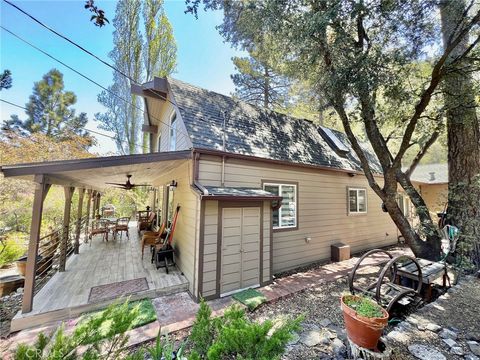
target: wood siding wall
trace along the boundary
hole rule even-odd
[[[350,245],[352,252],[393,244],[397,242],[397,230],[387,213],[382,213],[380,200],[369,187],[365,177],[360,175],[352,177],[345,173],[330,171],[300,168],[286,165],[282,166],[243,160],[226,159],[224,185],[228,187],[261,187],[262,180],[278,182],[298,182],[298,229],[286,231],[273,231],[273,274],[330,257],[330,245],[341,241]],[[204,185],[221,186],[222,167],[219,157],[203,156],[200,161],[199,174],[199,182]],[[347,206],[347,190],[349,186],[367,188],[368,213],[359,215],[348,215]],[[305,241],[307,237],[311,238],[310,242]]]
[[[429,185],[427,184],[419,185],[420,192],[430,212],[435,214],[444,210],[445,205],[448,199],[448,184],[433,184]],[[436,216],[432,219],[437,220]]]
[[[158,146],[158,142],[159,136],[161,141],[160,148],[161,152],[169,151],[170,135],[170,119],[174,109],[173,105],[169,102],[165,102],[155,99],[148,99],[148,104],[151,116],[152,125],[158,125],[158,133],[153,135],[153,148],[155,152],[157,152]],[[175,126],[177,130],[176,145],[175,150],[184,150],[192,148],[192,143],[188,137],[185,125],[178,111]]]
[[[195,295],[197,276],[195,276],[197,268],[196,259],[197,261],[198,237],[199,207],[199,197],[193,190],[190,183],[192,162],[190,161],[183,164],[177,168],[163,175],[152,185],[159,186],[164,186],[173,180],[177,180],[177,187],[174,192],[174,204],[181,206],[174,235],[173,245],[176,253],[176,261],[178,268],[182,271],[189,282],[189,291]]]

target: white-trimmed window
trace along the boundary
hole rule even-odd
[[[348,187],[348,214],[360,214],[367,213],[367,192],[365,188],[356,188]]]
[[[169,140],[169,151],[175,151],[176,149],[177,132],[176,125],[177,127],[176,118],[176,113],[174,112],[171,117],[170,119]]]
[[[281,206],[273,212],[273,229],[280,229],[297,228],[297,184],[291,184],[263,183],[264,190],[276,195],[282,196]]]
[[[401,193],[397,195],[397,201],[398,205],[405,217],[410,218],[411,214],[411,205],[410,200],[406,194],[403,194]]]

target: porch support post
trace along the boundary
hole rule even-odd
[[[94,219],[96,215],[97,197],[97,191],[93,191],[92,198],[92,219]]]
[[[90,189],[88,190],[87,191],[87,202],[86,217],[85,232],[85,236],[88,236],[89,223],[90,219],[90,213],[92,197],[92,190]]]
[[[44,175],[38,175],[34,178],[36,183],[35,188],[34,199],[32,211],[32,217],[29,242],[27,256],[26,272],[24,284],[24,288],[22,304],[22,313],[27,313],[32,311],[34,292],[37,263],[37,258],[43,209],[43,204],[49,189],[50,189],[50,185],[45,183],[45,179]]]
[[[101,202],[101,195],[98,191],[97,193],[97,211],[99,215],[100,213],[100,212],[101,206],[100,208]]]
[[[82,219],[82,214],[83,202],[85,190],[84,188],[80,188],[79,191],[78,203],[77,212],[76,234],[75,239],[74,250],[74,254],[78,254],[79,252],[79,242],[81,229]]]
[[[65,271],[69,237],[69,232],[70,218],[72,198],[75,188],[66,186],[64,188],[65,197],[65,201],[63,223],[63,232],[61,245],[59,271],[61,272]]]

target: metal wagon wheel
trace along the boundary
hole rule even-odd
[[[382,285],[387,285],[391,289],[394,294],[388,302],[387,309],[385,310],[390,311],[393,305],[401,299],[406,296],[411,295],[415,296],[420,294],[422,287],[423,282],[421,266],[415,258],[405,255],[400,255],[394,258],[393,258],[385,265],[380,274],[376,284],[375,298],[378,303],[381,303],[382,299]],[[397,265],[396,264],[404,260],[408,260],[413,262],[417,268],[417,280],[416,280],[418,284],[416,289],[409,288],[401,285],[393,284],[396,277]],[[387,274],[391,269],[395,270],[392,272],[388,283],[384,284],[384,279]]]
[[[379,249],[373,249],[364,254],[358,261],[348,276],[349,280],[349,286],[350,292],[354,295],[356,291],[363,293],[367,293],[373,289],[377,286],[377,281],[367,286],[366,288],[356,287],[354,283],[356,273],[360,266],[363,261],[368,257],[374,254],[378,253],[382,253],[387,255],[391,260],[394,257],[387,250]]]

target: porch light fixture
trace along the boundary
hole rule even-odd
[[[175,190],[177,186],[177,182],[174,180],[172,180],[169,186],[173,191]]]

